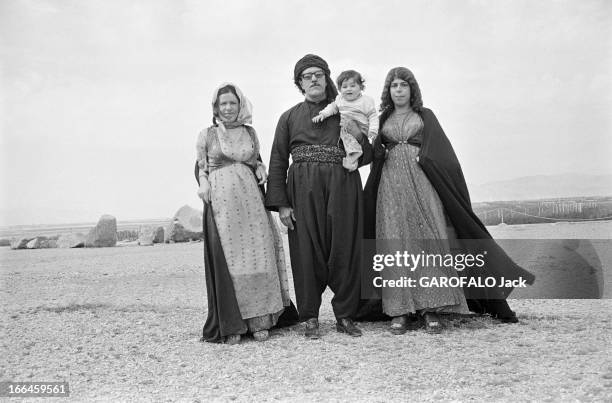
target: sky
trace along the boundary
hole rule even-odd
[[[433,110],[454,147],[469,185],[529,176],[571,173],[612,174],[612,1],[470,1],[466,0],[400,1],[226,1],[4,0],[0,2],[0,154],[2,158],[0,181],[0,225],[95,222],[101,214],[111,214],[121,220],[171,217],[182,205],[201,206],[193,173],[197,133],[211,124],[211,93],[221,82],[235,82],[254,105],[254,125],[262,145],[262,158],[267,162],[278,116],[304,98],[293,84],[293,65],[306,53],[316,53],[328,61],[334,79],[342,70],[355,69],[366,78],[366,93],[378,101],[386,73],[396,65],[413,70],[421,88],[425,106]]]

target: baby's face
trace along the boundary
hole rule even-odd
[[[344,99],[348,101],[352,101],[356,99],[360,96],[362,90],[360,85],[352,78],[348,78],[342,82],[340,89],[341,94]]]

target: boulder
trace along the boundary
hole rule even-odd
[[[34,238],[28,237],[22,237],[18,238],[15,238],[11,240],[10,245],[11,249],[26,249],[28,242],[29,242]]]
[[[155,230],[154,234],[153,243],[164,243],[164,236],[165,232],[163,227],[162,226],[158,226]]]
[[[43,236],[39,236],[31,240],[26,244],[26,248],[29,249],[36,249],[47,248],[48,242],[48,238]]]
[[[85,247],[111,247],[116,245],[117,241],[117,229],[116,218],[110,215],[102,215],[95,227],[91,229],[86,238],[85,243]]]
[[[62,234],[57,240],[56,243],[56,247],[63,248],[77,248],[84,247],[86,236],[81,233],[70,233],[66,234]]]
[[[178,210],[166,230],[165,235],[165,242],[186,242],[192,240],[203,240],[203,212],[187,205],[185,205]]]
[[[142,226],[139,230],[138,244],[147,246],[152,245],[155,243],[164,243],[164,228],[161,226]]]

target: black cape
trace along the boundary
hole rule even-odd
[[[529,285],[533,283],[536,277],[513,262],[501,247],[495,243],[485,226],[472,210],[469,193],[460,164],[450,143],[433,112],[424,107],[420,115],[424,124],[421,134],[421,147],[418,156],[419,164],[438,194],[444,207],[446,215],[454,227],[458,239],[472,240],[464,243],[475,249],[484,248],[488,252],[486,269],[465,270],[464,275],[470,277],[494,277],[498,280],[502,277],[509,279],[524,278]],[[374,159],[371,165],[371,170],[364,189],[364,239],[376,239],[376,200],[382,171],[387,151],[395,145],[381,134],[374,142]],[[502,318],[514,315],[505,300],[512,289],[511,287],[501,288],[486,288],[484,299],[480,289],[478,297],[471,297],[469,289],[464,290],[470,310],[480,313],[490,313],[495,316]],[[372,306],[376,305],[375,311],[381,305],[370,301],[366,304],[371,310],[366,313],[363,308],[358,316],[364,318],[381,314],[372,311]],[[475,240],[482,240],[480,245]]]
[[[214,218],[212,210],[208,203],[203,203],[204,260],[208,310],[208,315],[203,330],[202,341],[221,343],[227,335],[244,334],[247,330],[246,325],[241,316],[232,281],[229,272]],[[298,313],[292,301],[286,308],[277,321],[276,328],[294,325],[298,322]],[[194,173],[199,186],[199,167],[196,161]],[[264,194],[264,187],[260,185],[260,189]]]

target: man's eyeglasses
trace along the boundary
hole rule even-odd
[[[317,80],[318,80],[324,77],[325,75],[325,73],[321,71],[313,73],[307,73],[303,74],[299,77],[302,77],[300,78],[306,81],[313,81],[313,78]]]

